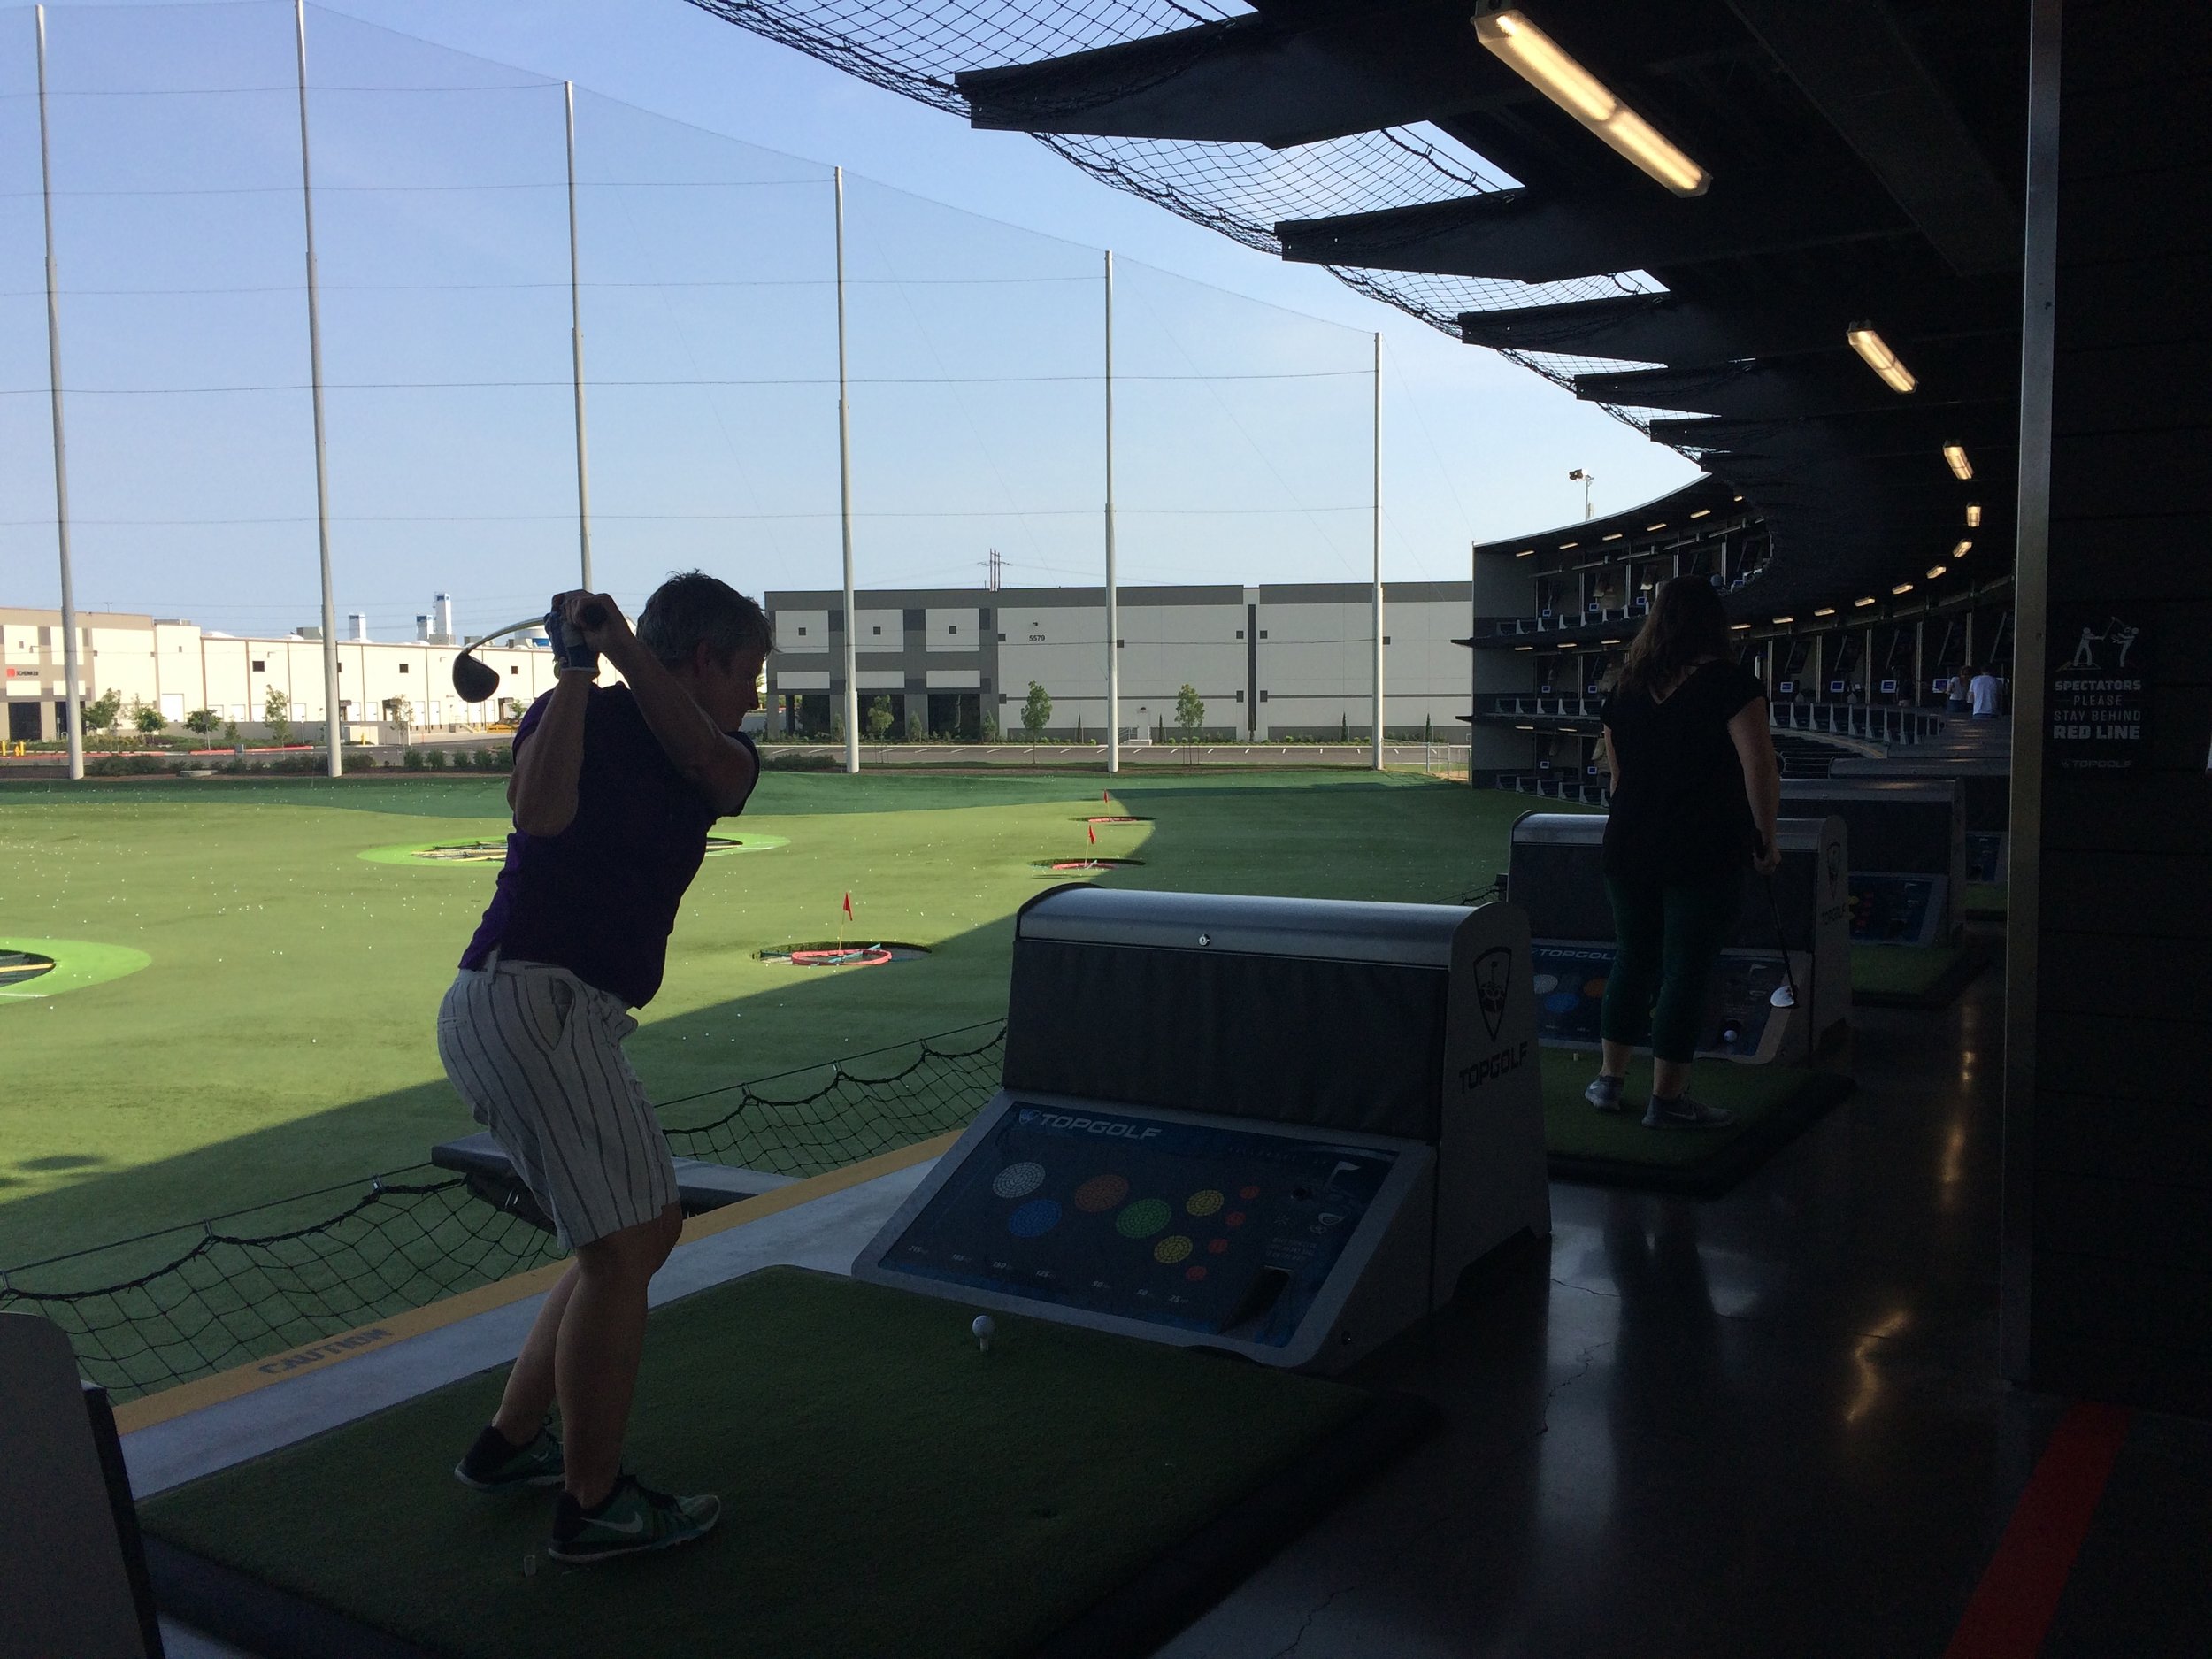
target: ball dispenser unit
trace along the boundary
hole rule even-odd
[[[854,1263],[856,1278],[961,1302],[1167,1342],[1233,1351],[1270,1365],[1322,1372],[1338,1371],[1449,1300],[1466,1266],[1521,1233],[1548,1235],[1550,1221],[1526,921],[1514,906],[1448,907],[1122,891],[1071,885],[1040,895],[1017,918],[1002,1087]]]
[[[1769,895],[1763,878],[1747,871],[1733,932],[1722,952],[1699,1030],[1698,1055],[1750,1063],[1805,1064],[1847,1032],[1850,1001],[1848,840],[1840,818],[1780,818],[1776,834],[1783,857]],[[1513,826],[1508,891],[1530,918],[1535,996],[1541,1041],[1547,1046],[1594,1049],[1599,1044],[1601,997],[1611,970],[1615,927],[1602,872],[1603,815],[1529,813]],[[1774,993],[1793,986],[1794,1007]]]

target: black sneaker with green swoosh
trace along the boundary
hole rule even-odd
[[[587,1564],[620,1556],[671,1548],[696,1540],[712,1529],[720,1517],[720,1502],[715,1495],[677,1496],[651,1490],[626,1472],[603,1503],[588,1512],[565,1490],[557,1500],[549,1555],[569,1564]]]

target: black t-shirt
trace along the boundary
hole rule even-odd
[[[555,964],[636,1008],[653,997],[663,978],[666,944],[683,895],[700,867],[717,813],[711,803],[675,769],[626,687],[594,687],[587,701],[576,816],[560,834],[545,838],[512,831],[491,903],[461,962],[463,968],[481,968],[495,946],[507,956]],[[549,692],[534,703],[518,726],[514,742],[518,752],[536,730],[551,699]],[[734,740],[753,749],[751,738],[732,732]]]
[[[1612,734],[1617,765],[1603,851],[1605,873],[1617,879],[1671,883],[1714,880],[1751,864],[1758,841],[1740,762],[1727,725],[1747,704],[1764,696],[1762,684],[1747,668],[1717,660],[1699,666],[1661,703],[1646,694],[1613,693],[1606,698],[1601,718]]]

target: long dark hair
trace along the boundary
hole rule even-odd
[[[1658,584],[1647,616],[1613,677],[1614,688],[1625,693],[1650,695],[1670,688],[1702,657],[1726,660],[1732,657],[1729,626],[1721,598],[1706,577],[1683,575]]]

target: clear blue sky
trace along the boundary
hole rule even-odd
[[[965,582],[995,546],[1018,584],[1094,580],[1101,538],[1100,254],[1117,250],[1117,484],[1125,580],[1285,581],[1363,578],[1367,565],[1371,330],[1384,333],[1385,571],[1394,580],[1462,576],[1468,543],[1578,517],[1575,465],[1596,472],[1601,508],[1629,505],[1691,477],[1687,463],[1534,377],[1350,293],[1325,274],[1252,252],[1093,180],[1021,134],[980,133],[670,0],[356,0],[342,13],[310,8],[310,52],[338,609],[396,638],[440,589],[455,593],[465,629],[505,623],[573,579],[574,488],[559,78],[576,80],[595,560],[600,583],[633,605],[666,569],[701,564],[749,588],[834,585],[839,564],[829,163],[846,165],[857,556],[864,585]],[[64,351],[80,603],[188,616],[211,627],[282,630],[318,613],[289,4],[118,5],[66,0],[49,7]],[[51,604],[56,594],[31,12],[0,9],[0,603]]]

